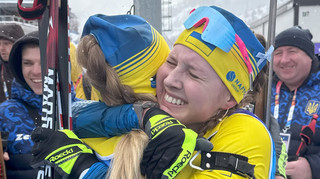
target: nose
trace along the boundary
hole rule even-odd
[[[169,72],[167,76],[164,80],[164,84],[167,88],[174,89],[181,89],[183,86],[182,77],[183,79],[183,71],[177,67],[176,68]]]
[[[34,64],[32,71],[35,75],[40,75],[41,77],[41,64],[39,63],[35,63],[37,64]]]
[[[283,52],[280,58],[280,63],[288,63],[290,60],[290,58],[287,52]]]

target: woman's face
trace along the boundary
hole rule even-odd
[[[231,96],[228,90],[219,77],[207,61],[195,52],[187,47],[182,45],[175,45],[168,57],[166,62],[160,67],[157,73],[157,98],[161,108],[190,128],[196,128],[200,124],[206,121],[220,109],[226,109],[228,108],[227,104]]]

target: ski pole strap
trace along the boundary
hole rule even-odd
[[[31,105],[26,102],[21,100],[21,104],[22,102],[27,109],[31,118],[32,118],[36,127],[40,127],[41,125],[41,116],[36,108],[32,107]]]
[[[43,13],[45,10],[47,6],[47,0],[34,0],[33,2],[33,6],[30,8],[23,7],[22,4],[23,0],[18,0],[17,7],[18,7],[18,11],[21,17],[26,20],[31,20],[40,19],[42,17]]]
[[[252,165],[248,163],[248,158],[244,156],[230,153],[216,152],[201,152],[201,162],[200,167],[204,170],[222,170],[229,171],[235,174],[245,177],[250,178],[254,178],[254,169],[255,165]]]

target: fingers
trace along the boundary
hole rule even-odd
[[[182,162],[180,161],[178,161],[180,156],[182,152],[182,149],[174,148],[169,148],[169,149],[165,151],[165,152],[159,161],[157,166],[155,167],[158,168],[162,168],[163,170],[159,172],[157,179],[161,177],[159,176],[170,176],[171,179],[172,178],[180,172],[180,170],[185,166],[182,166]]]
[[[31,139],[35,142],[42,141],[46,139],[50,136],[51,136],[54,131],[51,129],[44,128],[40,127],[36,127],[38,128],[35,128],[31,135]]]
[[[291,161],[293,162],[287,162],[286,169],[286,174],[290,176],[291,176],[292,174],[293,176],[296,171],[296,163],[298,162],[295,161]]]
[[[38,167],[48,165],[53,166],[52,163],[51,163],[46,160],[41,160],[43,159],[38,160],[38,158],[33,158],[30,163],[30,166],[33,168],[40,168]]]
[[[150,156],[148,162],[146,159],[144,162],[144,166],[142,171],[141,169],[142,174],[146,176],[149,179],[157,179],[162,177],[164,171],[168,169],[173,167],[172,165],[178,161],[176,161],[180,154],[182,149],[172,148],[166,148],[168,149],[155,150],[157,151],[150,155],[150,152],[148,155]],[[176,171],[170,171],[172,174],[172,176],[177,175]],[[154,150],[155,149],[151,150],[154,151]]]
[[[54,130],[40,127],[36,127],[38,128],[35,128],[31,135],[31,138],[34,142],[34,146],[32,147],[32,151],[31,151],[34,156],[36,156],[40,154],[40,152],[42,152],[44,146],[49,145],[48,142],[48,138],[52,136],[53,136]]]
[[[147,171],[149,171],[149,167],[151,167],[150,164],[153,154],[154,155],[153,151],[154,153],[154,149],[150,148],[152,149],[149,148],[149,144],[146,149],[144,151],[142,159],[140,165],[141,174],[144,176],[147,176]]]
[[[8,161],[10,158],[8,152],[4,152],[3,157],[5,161]]]

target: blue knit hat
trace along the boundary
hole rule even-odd
[[[100,14],[89,17],[84,26],[82,37],[91,33],[96,39],[105,57],[106,62],[116,70],[122,83],[131,87],[137,93],[151,93],[155,95],[156,91],[152,85],[150,80],[156,73],[158,69],[165,61],[170,51],[169,47],[162,36],[145,20],[141,17],[134,15],[124,15],[108,16]]]

